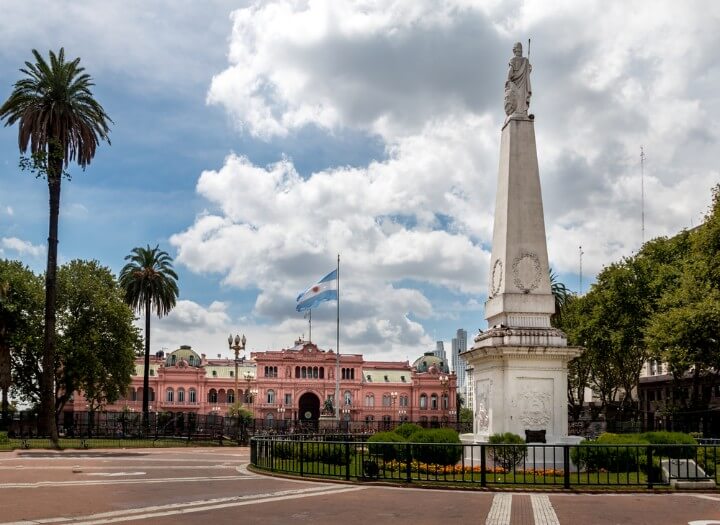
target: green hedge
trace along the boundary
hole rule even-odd
[[[368,439],[369,452],[372,455],[381,457],[384,461],[401,460],[407,460],[404,453],[406,440],[400,435],[394,432],[378,432]],[[397,445],[391,443],[402,443]]]
[[[441,428],[416,431],[410,435],[408,441],[413,443],[412,450],[412,454],[414,459],[420,462],[431,464],[448,465],[456,465],[462,456],[462,448],[458,433],[454,429]]]
[[[654,455],[672,458],[694,458],[696,449],[697,441],[691,435],[679,432],[671,432],[661,431],[659,432],[649,432],[639,435],[640,438],[645,440],[654,445],[690,445],[688,446],[673,447],[653,446],[653,452]]]
[[[625,472],[635,470],[639,467],[644,467],[646,463],[646,447],[650,442],[636,434],[620,434],[604,433],[595,441],[584,441],[571,450],[571,460],[580,467],[592,471],[603,469],[612,472]],[[628,445],[639,445],[634,447]]]
[[[7,432],[0,432],[0,445],[4,445],[9,443],[9,440]]]
[[[488,451],[490,456],[494,462],[509,471],[524,460],[527,454],[527,445],[520,435],[509,432],[490,435],[489,442],[492,445],[501,445],[503,446],[489,447]]]
[[[394,433],[400,436],[406,440],[414,433],[423,430],[422,426],[412,423],[403,423],[397,427],[393,431]]]

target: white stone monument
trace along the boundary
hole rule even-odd
[[[532,93],[529,76],[532,69],[527,58],[523,57],[521,43],[514,46],[505,87],[505,110],[507,116],[502,131],[488,298],[485,307],[488,330],[475,337],[473,347],[461,355],[473,370],[474,392],[474,442],[486,442],[491,434],[512,432],[526,438],[526,431],[544,431],[547,443],[561,443],[575,440],[568,440],[567,380],[567,362],[582,352],[580,347],[568,347],[565,333],[550,326],[550,318],[555,310],[555,303],[551,290],[542,201],[534,129],[534,116],[527,114]]]

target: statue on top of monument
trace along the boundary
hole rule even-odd
[[[532,68],[528,58],[522,56],[522,44],[518,41],[513,47],[514,56],[510,59],[508,73],[505,88],[504,104],[507,120],[516,117],[528,119],[528,110],[532,93],[530,79],[530,75]]]

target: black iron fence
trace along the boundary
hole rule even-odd
[[[289,438],[283,437],[254,437],[251,441],[251,462],[257,469],[301,476],[367,481],[390,481],[404,483],[430,483],[465,484],[483,487],[490,486],[529,485],[566,488],[596,486],[613,486],[633,488],[670,486],[681,482],[692,482],[708,489],[714,488],[719,480],[720,445],[603,445],[588,443],[578,445],[508,444],[451,444],[380,442],[349,440],[341,436],[316,435]]]
[[[357,436],[371,435],[379,431],[389,431],[400,425],[402,421],[329,421],[280,419],[253,419],[216,415],[200,415],[193,413],[150,413],[147,424],[143,424],[141,412],[67,412],[58,419],[59,436],[64,439],[152,440],[171,439],[198,442],[214,441],[223,444],[247,444],[251,436],[278,435],[302,435],[310,433],[333,434],[349,434]],[[11,421],[7,430],[10,438],[29,440],[46,437],[38,434],[37,416],[19,413]],[[415,423],[424,428],[450,427],[462,433],[472,432],[471,424],[463,422],[437,422],[421,421]]]

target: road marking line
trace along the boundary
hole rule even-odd
[[[720,501],[720,497],[718,497],[707,495],[699,495],[695,494],[691,496],[698,498],[710,500],[713,501]]]
[[[512,498],[512,494],[498,494],[493,497],[492,505],[485,522],[485,525],[509,525],[511,516]]]
[[[534,517],[534,521],[535,525],[560,525],[559,521],[548,496],[546,495],[531,495],[531,501]]]
[[[39,523],[72,523],[76,525],[94,525],[146,519],[201,512],[264,503],[317,496],[364,490],[365,487],[330,487],[324,485],[320,487],[282,491],[278,492],[216,499],[131,509],[127,509],[70,518],[65,517],[49,518],[2,523],[1,525],[31,525]]]
[[[192,482],[209,481],[226,481],[267,479],[260,476],[244,476],[225,476],[205,477],[159,478],[127,480],[120,479],[116,480],[89,480],[67,481],[43,481],[31,483],[6,483],[0,484],[0,489],[31,488],[53,487],[64,486],[82,486],[103,485],[126,484],[142,484]]]
[[[88,473],[85,475],[92,476],[102,476],[106,477],[125,476],[131,476],[146,475],[146,472],[138,471],[136,472],[98,472]]]

